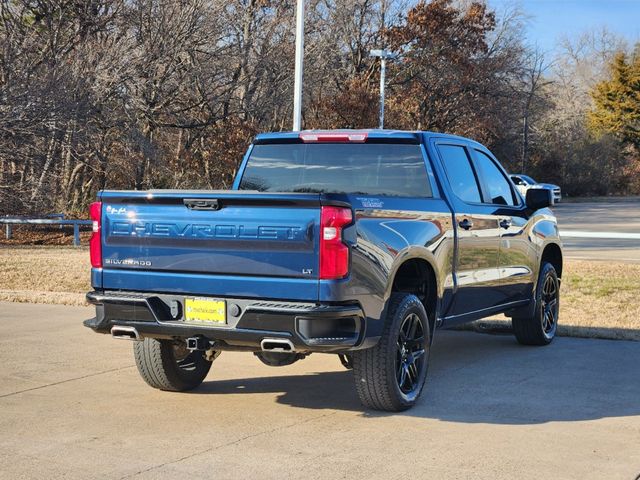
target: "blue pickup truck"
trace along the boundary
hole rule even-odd
[[[516,340],[525,345],[547,345],[555,336],[558,321],[562,250],[549,189],[529,189],[523,199],[491,152],[480,143],[461,137],[429,132],[337,130],[259,134],[249,148],[230,191],[153,190],[149,191],[101,191],[90,209],[94,232],[90,242],[92,290],[86,297],[96,308],[96,316],[84,324],[97,332],[135,341],[134,355],[141,376],[152,387],[172,391],[192,390],[203,382],[215,358],[223,351],[249,351],[270,366],[288,365],[316,352],[336,354],[353,371],[356,390],[365,407],[396,412],[414,406],[424,387],[435,328],[454,325],[501,313],[511,316]]]

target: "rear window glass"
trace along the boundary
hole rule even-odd
[[[471,203],[477,203],[481,202],[480,190],[475,175],[464,147],[452,145],[439,145],[438,148],[442,156],[452,190],[461,200]]]
[[[287,144],[255,145],[252,151],[239,187],[240,190],[256,190],[266,192],[352,193],[357,194],[411,197],[431,197],[431,190],[425,165],[419,145],[393,144],[326,144]]]

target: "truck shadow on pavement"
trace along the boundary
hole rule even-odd
[[[525,347],[518,345],[511,335],[489,335],[458,331],[438,331],[431,356],[431,364],[426,389],[419,403],[411,410],[396,415],[370,411],[361,406],[355,393],[353,374],[347,370],[303,375],[288,375],[207,382],[193,393],[234,394],[279,393],[278,403],[300,408],[355,411],[371,417],[402,415],[465,423],[534,424],[556,421],[578,421],[640,415],[640,342],[558,338],[548,347]]]

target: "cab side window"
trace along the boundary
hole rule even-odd
[[[440,144],[437,148],[441,154],[449,182],[453,191],[457,197],[468,203],[481,203],[481,197],[478,181],[465,148],[461,146]]]
[[[474,149],[476,162],[479,168],[482,173],[482,177],[485,184],[486,190],[490,198],[486,200],[492,204],[512,206],[516,205],[516,199],[507,179],[491,158],[480,150]]]

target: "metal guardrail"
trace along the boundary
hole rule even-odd
[[[12,239],[12,226],[15,225],[72,225],[74,229],[74,237],[73,246],[80,246],[80,226],[92,225],[92,220],[76,220],[60,218],[61,219],[43,218],[31,218],[9,217],[0,217],[0,224],[5,224],[5,235],[7,239]]]

